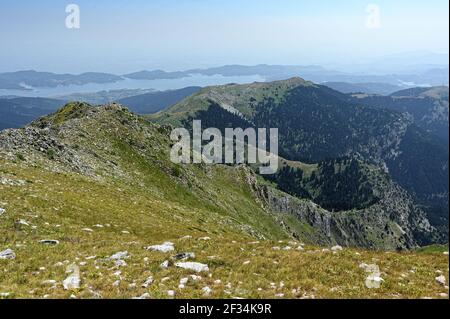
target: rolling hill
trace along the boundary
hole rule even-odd
[[[408,115],[382,108],[369,107],[358,100],[350,102],[348,96],[324,86],[318,85],[299,78],[294,78],[289,80],[266,83],[255,83],[247,85],[226,85],[206,88],[164,111],[149,117],[155,122],[188,127],[194,119],[201,119],[203,127],[216,127],[223,130],[227,127],[275,127],[279,129],[280,143],[280,156],[288,160],[312,163],[349,156],[354,157],[384,170],[419,203],[423,205],[435,225],[441,227],[443,232],[447,232],[448,212],[448,149],[431,135],[415,125]]]

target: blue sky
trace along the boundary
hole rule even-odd
[[[448,0],[407,1],[403,0],[319,0],[226,0],[164,0],[92,1],[82,0],[62,1],[0,0],[0,72],[22,69],[34,69],[61,72],[80,72],[94,70],[119,73],[144,69],[161,68],[170,70],[212,66],[235,63],[246,64],[320,64],[327,65],[371,62],[381,57],[404,52],[419,51],[448,52]],[[81,28],[77,30],[65,28],[65,6],[71,3],[79,5],[81,12]],[[373,3],[380,7],[380,28],[372,29],[366,27],[366,6]]]

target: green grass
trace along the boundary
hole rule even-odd
[[[77,174],[59,174],[0,161],[2,169],[10,177],[32,181],[23,186],[0,186],[0,205],[8,211],[0,219],[1,242],[0,249],[12,248],[18,256],[15,260],[0,260],[0,292],[9,292],[11,298],[66,298],[73,294],[81,298],[95,298],[93,291],[105,298],[131,298],[147,292],[154,298],[167,298],[166,290],[176,290],[176,298],[203,298],[201,288],[208,286],[213,290],[211,298],[243,297],[248,298],[274,298],[281,293],[286,298],[412,298],[429,297],[436,298],[447,290],[436,282],[437,271],[441,271],[448,278],[448,257],[436,250],[404,253],[382,252],[347,249],[336,254],[324,252],[318,247],[306,246],[304,251],[288,250],[272,250],[273,246],[297,248],[298,243],[290,242],[267,218],[257,222],[253,220],[255,207],[243,211],[232,205],[240,192],[238,184],[230,193],[229,211],[219,209],[211,203],[211,210],[201,206],[196,197],[185,193],[176,201],[168,188],[162,197],[169,196],[171,200],[164,199],[150,189],[115,182],[96,182]],[[178,289],[179,280],[192,273],[177,268],[159,269],[159,264],[173,255],[143,250],[144,246],[161,243],[168,240],[174,242],[177,252],[189,251],[196,254],[195,261],[209,264],[210,272],[202,275],[202,280],[187,285],[185,289]],[[370,290],[364,286],[365,273],[358,266],[362,262],[379,264],[385,281],[380,289]],[[66,278],[65,270],[66,264],[86,262],[81,268],[82,286],[79,291],[64,291],[60,283]],[[120,268],[122,281],[118,287],[111,285],[119,278],[113,274],[117,271],[112,262],[103,260],[116,252],[126,250],[131,254],[126,267]],[[269,238],[259,241],[238,226],[248,224]],[[56,246],[45,246],[37,242],[43,239],[58,239],[61,243]],[[146,289],[140,286],[150,274],[155,278],[155,283]],[[229,184],[224,173],[212,194]],[[44,284],[44,280],[57,280],[56,289]],[[251,204],[251,196],[245,193],[243,206]],[[20,219],[27,221],[30,226],[17,224]],[[211,237],[209,241],[197,240],[205,236]],[[82,228],[92,228],[94,232],[85,232]],[[189,234],[193,239],[179,240]],[[102,224],[104,228],[95,228],[95,224]],[[135,289],[128,286],[134,283],[138,284]],[[85,259],[94,255],[96,259]]]

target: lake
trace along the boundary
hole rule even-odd
[[[127,89],[149,89],[160,90],[179,89],[190,86],[200,86],[221,85],[231,83],[235,83],[242,84],[256,82],[263,82],[266,80],[262,77],[257,75],[245,76],[237,76],[227,77],[219,75],[208,76],[204,75],[195,74],[189,77],[174,79],[144,80],[125,79],[122,81],[114,83],[93,83],[82,85],[74,85],[60,86],[52,88],[34,88],[31,90],[12,90],[0,89],[0,96],[4,96],[8,95],[28,97],[53,97],[61,95],[67,95],[75,93],[90,93],[94,92]]]

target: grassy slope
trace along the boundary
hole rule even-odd
[[[119,124],[116,111],[107,111],[100,117],[94,114],[79,121],[75,118],[83,115],[83,109],[72,120],[67,121],[68,110],[64,110],[53,119],[56,126],[65,125],[61,139],[82,154],[95,153],[87,162],[94,163],[95,175],[84,175],[56,166],[60,155],[49,156],[23,150],[20,158],[11,158],[7,153],[0,153],[0,176],[13,180],[26,180],[23,186],[0,185],[0,206],[7,211],[0,218],[0,251],[11,247],[17,255],[16,260],[0,260],[0,293],[10,293],[9,297],[54,298],[66,298],[73,294],[81,298],[94,298],[99,294],[104,298],[130,298],[149,292],[153,298],[166,298],[168,289],[176,290],[176,298],[202,298],[201,288],[208,286],[213,290],[211,297],[258,297],[275,298],[280,292],[287,298],[315,297],[351,298],[437,297],[446,290],[433,280],[441,270],[448,279],[448,258],[441,253],[389,253],[347,249],[336,254],[321,251],[319,247],[307,246],[305,251],[272,250],[273,246],[297,248],[298,243],[291,242],[276,221],[276,217],[265,212],[249,191],[241,169],[218,166],[210,167],[182,166],[181,170],[182,178],[177,178],[160,168],[163,158],[155,145],[165,140],[153,126],[140,123],[145,129],[129,129],[129,124]],[[195,261],[209,264],[210,272],[202,275],[202,280],[187,285],[185,289],[177,289],[179,279],[192,273],[172,267],[162,270],[158,265],[172,255],[144,250],[145,246],[161,243],[168,240],[173,241],[178,252],[188,251],[196,254]],[[370,290],[364,287],[365,272],[357,267],[361,262],[378,264],[386,281],[380,289]],[[67,277],[65,267],[72,263],[81,263],[82,288],[77,291],[64,291],[61,282]],[[120,268],[120,276],[115,274],[118,270],[113,263],[103,259],[125,249],[131,254],[126,267]],[[119,173],[106,174],[107,166],[100,165],[108,154],[116,163]],[[145,142],[145,133],[150,133],[153,147],[143,152],[138,152],[140,142]],[[57,239],[61,243],[56,246],[45,246],[37,242],[43,239]],[[142,282],[152,274],[156,282],[148,288],[141,288]],[[56,289],[44,283],[45,280],[57,280]],[[29,225],[19,224],[18,220],[25,220]],[[189,234],[193,239],[179,240]],[[119,287],[111,285],[120,278]],[[198,239],[205,236],[211,237],[206,241]],[[87,232],[83,228],[91,228],[94,232]],[[139,146],[128,144],[130,139]]]

